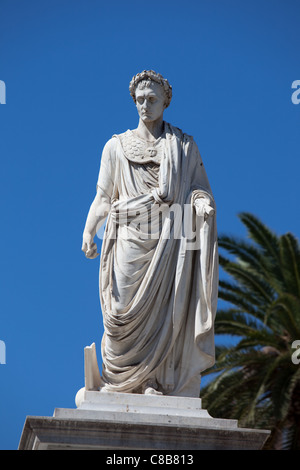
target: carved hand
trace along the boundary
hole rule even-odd
[[[97,251],[97,246],[95,242],[94,244],[93,238],[91,234],[87,232],[84,232],[83,235],[82,251],[84,252],[86,257],[90,259],[93,259],[100,255],[99,254]]]
[[[208,198],[197,198],[194,203],[196,212],[198,216],[204,216],[205,221],[208,217],[209,217],[214,215],[215,211],[211,204],[211,201],[208,200]]]

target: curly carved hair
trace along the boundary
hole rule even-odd
[[[164,91],[166,99],[165,106],[168,107],[171,101],[172,95],[172,87],[169,83],[167,79],[164,79],[162,75],[152,70],[143,70],[142,72],[135,75],[132,79],[129,86],[130,94],[136,104],[135,92],[138,85],[141,81],[149,81],[147,82],[153,81],[161,85]]]

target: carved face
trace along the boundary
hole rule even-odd
[[[143,121],[148,122],[154,121],[160,118],[163,114],[165,107],[165,96],[163,88],[157,83],[152,81],[150,84],[142,88],[137,87],[135,92],[136,100],[136,104],[139,116]]]

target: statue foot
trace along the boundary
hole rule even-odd
[[[156,380],[151,378],[152,379],[149,379],[143,384],[142,389],[142,393],[146,395],[163,395],[163,393],[157,390],[158,386],[156,382]]]
[[[143,393],[146,395],[163,395],[163,393],[156,390],[152,387],[150,386],[146,386],[144,389]]]

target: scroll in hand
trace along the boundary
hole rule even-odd
[[[197,198],[194,203],[195,207],[196,213],[198,216],[204,216],[204,220],[205,220],[209,219],[207,218],[214,215],[215,214],[215,210],[211,205],[210,201],[208,199],[204,198]]]

